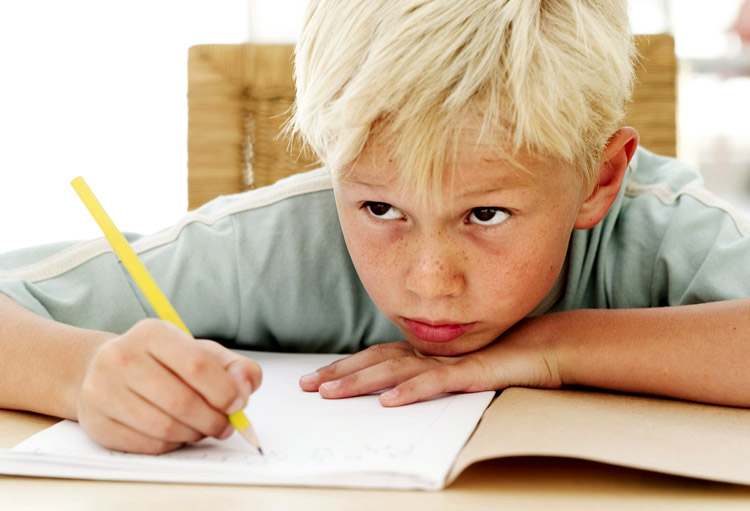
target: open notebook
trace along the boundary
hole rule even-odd
[[[237,434],[223,443],[210,439],[161,456],[146,456],[111,452],[93,443],[75,422],[64,421],[33,436],[12,449],[0,452],[0,473],[71,478],[175,482],[420,489],[440,489],[454,480],[467,466],[484,459],[509,456],[558,456],[571,457],[734,483],[750,484],[750,410],[694,404],[663,399],[570,390],[555,391],[515,388],[504,391],[485,412],[494,393],[451,395],[400,408],[382,409],[374,395],[342,400],[324,400],[315,393],[303,393],[297,386],[298,377],[337,358],[327,355],[250,353],[264,368],[264,386],[252,396],[247,412],[267,454],[259,457]]]

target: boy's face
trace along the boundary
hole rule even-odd
[[[402,185],[398,165],[388,160],[383,146],[376,140],[369,141],[359,159],[344,176],[334,175],[334,192],[344,237],[360,279],[380,311],[399,327],[410,343],[422,353],[432,355],[455,355],[470,352],[486,346],[533,310],[552,288],[564,263],[570,236],[580,207],[587,196],[581,181],[570,169],[555,167],[551,164],[525,164],[528,173],[494,157],[492,151],[467,139],[458,149],[453,183],[446,179],[439,201],[415,201],[416,191]]]

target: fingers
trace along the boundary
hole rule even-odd
[[[207,435],[181,422],[155,404],[150,402],[139,395],[126,388],[122,388],[119,393],[109,393],[107,404],[96,402],[102,410],[105,406],[108,411],[107,415],[99,414],[104,418],[114,421],[140,434],[156,440],[178,444],[198,441]]]
[[[235,412],[245,406],[250,393],[253,389],[251,380],[259,380],[259,368],[251,369],[238,362],[233,368],[234,374],[229,373],[226,365],[231,365],[240,357],[235,354],[233,359],[227,356],[223,357],[216,352],[229,351],[214,343],[207,341],[197,342],[191,339],[188,344],[179,336],[160,335],[150,337],[147,346],[147,351],[153,358],[176,374],[184,382],[195,390],[210,406],[227,414]],[[175,326],[174,334],[183,334]],[[246,373],[250,378],[240,381],[244,379]]]
[[[441,365],[420,373],[380,395],[379,400],[382,405],[388,407],[400,406],[422,401],[444,393],[457,392],[477,392],[483,390],[495,390],[493,383],[477,381],[477,376],[472,369],[472,364],[463,362],[450,365]]]
[[[469,354],[449,357],[419,355],[406,341],[378,345],[336,362],[300,379],[300,386],[307,391],[318,391],[324,398],[340,398],[372,393],[389,387],[394,387],[378,397],[384,406],[399,406],[427,399],[446,392],[475,392],[485,390],[500,390],[512,385],[551,388],[559,387],[562,383],[559,365],[554,350],[540,341],[548,329],[543,318],[531,318],[520,323],[504,334],[501,339]]]
[[[473,392],[499,389],[507,386],[494,371],[488,370],[487,365],[479,362],[474,358],[448,357],[422,357],[411,349],[407,351],[387,351],[391,357],[378,362],[386,352],[373,353],[355,360],[356,355],[342,360],[338,363],[318,370],[322,377],[339,377],[319,384],[318,389],[322,397],[330,399],[344,398],[367,394],[390,387],[394,387],[380,395],[379,400],[383,406],[391,407],[400,406],[426,400],[443,393],[458,392]],[[362,367],[366,362],[373,365]]]
[[[441,364],[437,360],[426,358],[419,358],[415,356],[407,356],[403,357],[388,359],[373,366],[358,371],[335,380],[324,383],[319,387],[319,392],[323,398],[344,398],[367,394],[397,385],[404,381],[414,377],[430,368]]]
[[[494,360],[488,359],[486,354],[477,353],[464,357],[457,358],[454,363],[445,364],[446,357],[438,357],[442,364],[430,368],[402,382],[379,396],[380,404],[389,407],[400,406],[426,400],[444,393],[467,392],[477,392],[489,390],[501,390],[513,385],[530,386],[541,386],[533,377],[535,372],[523,358],[504,362],[501,358]]]
[[[212,341],[197,341],[172,325],[156,320],[147,320],[139,323],[126,333],[102,345],[91,361],[78,395],[78,421],[96,441],[111,448],[135,452],[165,452],[183,443],[194,442],[206,436],[226,439],[233,431],[226,416],[245,407],[249,396],[261,383],[261,369],[255,362],[236,354]]]
[[[387,360],[414,356],[413,348],[405,341],[389,343],[375,345],[353,355],[341,359],[310,374],[301,377],[299,383],[301,388],[306,391],[318,391],[321,384],[339,379],[345,376],[375,365]]]
[[[185,385],[175,374],[151,358],[145,358],[144,363],[130,369],[131,377],[127,384],[127,390],[133,397],[123,395],[119,401],[121,407],[117,416],[127,425],[161,439],[170,439],[183,442],[194,442],[203,437],[219,435],[227,426],[226,414],[208,405],[200,394],[191,387]],[[133,416],[132,412],[139,408],[148,410],[148,416],[144,411],[138,416]],[[191,431],[192,435],[186,436],[182,428]],[[144,402],[138,407],[132,401]],[[121,408],[130,403],[129,409]],[[182,421],[189,421],[185,425]]]
[[[93,440],[106,448],[124,452],[132,452],[142,454],[160,454],[174,450],[181,446],[181,442],[161,440],[146,435],[112,419],[102,416],[98,416],[89,423],[89,433]]]
[[[322,397],[329,399],[344,398],[367,394],[399,385],[435,368],[456,363],[461,359],[450,357],[428,357],[418,354],[408,342],[397,342],[376,345],[354,355],[341,359],[310,374],[300,378],[300,386],[307,391],[318,391]],[[437,393],[426,390],[428,398]]]
[[[78,404],[78,420],[94,440],[108,448],[125,451],[151,454],[164,452],[177,448],[183,443],[197,441],[205,435],[179,422],[139,396],[123,385],[107,385],[106,381],[98,385],[95,379],[87,378],[82,389]]]

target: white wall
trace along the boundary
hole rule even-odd
[[[29,245],[58,240],[97,237],[100,233],[68,183],[78,175],[83,175],[122,231],[150,232],[169,225],[186,210],[186,134],[187,130],[186,83],[187,48],[194,43],[246,42],[249,30],[249,6],[247,0],[27,0],[0,2],[0,252]]]

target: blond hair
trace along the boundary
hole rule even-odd
[[[589,185],[596,178],[602,149],[619,126],[631,92],[634,50],[625,0],[311,0],[296,49],[295,72],[297,96],[289,129],[312,147],[331,170],[342,169],[358,157],[375,126],[390,139],[391,157],[396,157],[406,179],[424,192],[439,185],[466,118],[482,119],[479,140],[492,144],[511,160],[521,151],[535,158],[555,158],[575,166]]]

